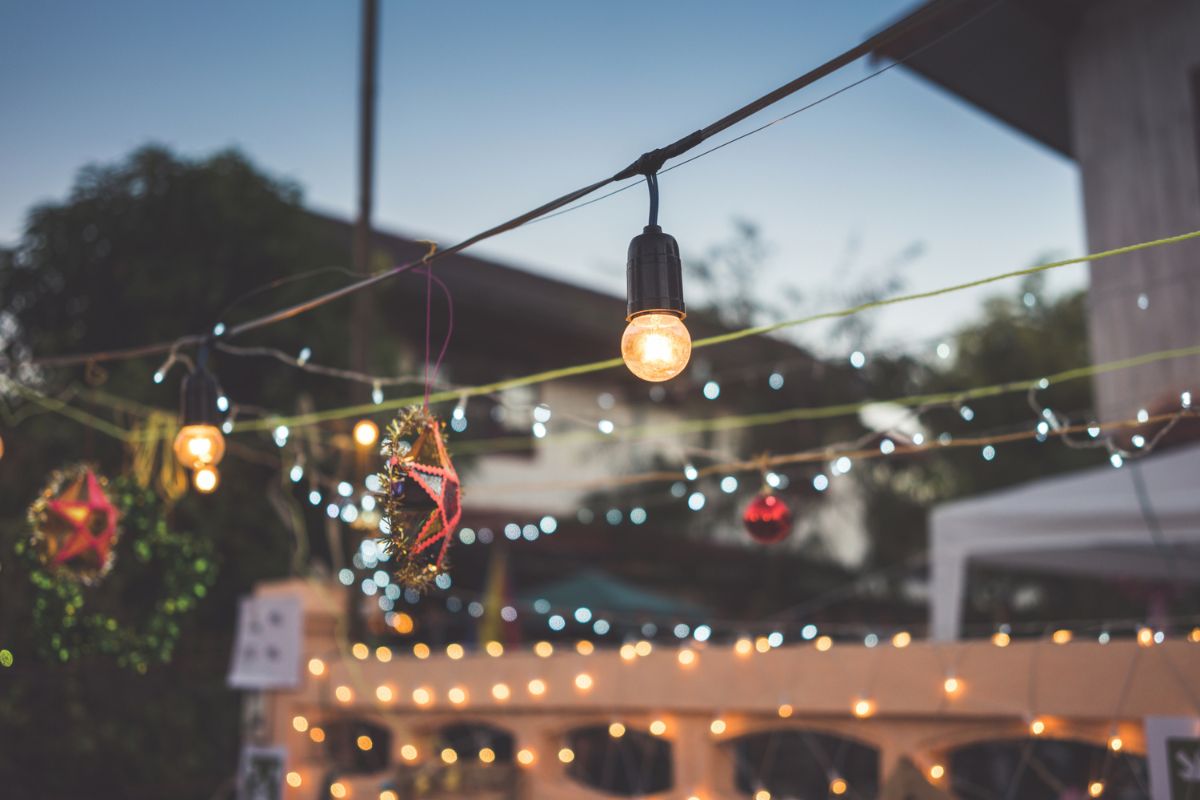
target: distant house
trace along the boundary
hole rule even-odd
[[[904,66],[1076,163],[1080,169],[1089,248],[1096,252],[1200,229],[1200,4],[1189,0],[1159,0],[1152,2],[1069,0],[933,0],[892,26],[904,33],[876,52],[877,58],[904,59]],[[1200,240],[1130,254],[1091,268],[1090,332],[1093,360],[1103,362],[1200,343]],[[1099,416],[1112,420],[1130,418],[1138,408],[1178,404],[1179,391],[1200,389],[1200,357],[1173,359],[1096,377]],[[914,24],[917,15],[939,6],[942,12]]]

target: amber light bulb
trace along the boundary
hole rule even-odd
[[[173,447],[176,457],[183,466],[192,469],[197,469],[204,466],[214,466],[220,462],[225,452],[224,436],[216,426],[203,424],[184,425],[177,434]]]
[[[377,424],[373,421],[369,419],[362,419],[356,423],[353,429],[353,438],[358,445],[365,448],[370,447],[375,444],[379,436],[379,429]]]
[[[643,380],[654,382],[666,381],[680,374],[686,366],[690,358],[692,347],[691,337],[681,318],[673,313],[651,312],[634,316],[629,322],[622,337],[621,347],[623,360],[632,373]]]
[[[213,466],[201,466],[194,471],[193,476],[193,484],[197,491],[204,494],[208,494],[214,492],[219,484],[219,473]]]

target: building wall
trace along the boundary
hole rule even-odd
[[[1067,50],[1073,146],[1081,170],[1089,246],[1095,252],[1200,229],[1200,114],[1192,85],[1200,65],[1200,4],[1190,0],[1135,2],[1112,0],[1092,8]],[[1096,262],[1091,269],[1090,332],[1093,360],[1103,362],[1200,343],[1200,241],[1190,241]],[[1178,401],[1179,391],[1200,389],[1200,356],[1165,361],[1099,376],[1095,382],[1101,419],[1126,419],[1144,407]]]

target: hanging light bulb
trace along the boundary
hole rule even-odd
[[[379,431],[377,424],[373,421],[369,419],[362,419],[357,422],[353,429],[353,437],[356,443],[362,447],[367,448],[375,444],[378,439]]]
[[[197,368],[185,377],[181,384],[181,398],[180,429],[174,442],[174,453],[184,467],[195,470],[203,466],[214,466],[220,463],[225,451],[224,437],[217,425],[220,417],[217,401],[219,393],[216,381],[203,365],[206,357],[203,351],[199,355]]]
[[[197,467],[193,473],[193,484],[197,491],[201,493],[208,494],[216,490],[219,484],[219,474],[216,468],[208,465]]]
[[[658,201],[657,176],[652,173],[645,176],[650,192],[650,223],[629,244],[627,267],[627,325],[621,341],[622,358],[630,371],[643,380],[654,382],[666,381],[678,375],[689,362],[692,347],[691,338],[683,320],[686,315],[682,289],[682,265],[677,242],[673,237],[663,232],[657,223]]]

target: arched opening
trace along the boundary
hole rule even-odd
[[[735,784],[740,792],[751,796],[764,789],[773,797],[824,797],[841,794],[866,800],[877,796],[879,788],[879,754],[875,748],[854,740],[825,733],[794,729],[780,729],[738,737],[724,744],[734,760]]]
[[[672,747],[670,741],[633,728],[602,726],[574,728],[565,735],[565,746],[573,753],[573,759],[567,766],[567,774],[574,780],[597,791],[616,796],[629,797],[660,793],[670,789],[673,781]]]
[[[964,746],[953,751],[949,759],[948,777],[953,796],[966,800],[981,800],[999,797],[1012,797],[1024,800],[1058,800],[1065,797],[1087,798],[1093,782],[1100,782],[1101,797],[1119,800],[1142,800],[1149,797],[1146,761],[1144,757],[1110,750],[1104,746],[1072,740],[1021,738],[981,742]]]

